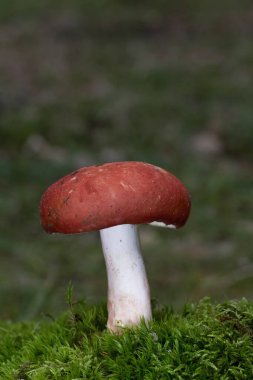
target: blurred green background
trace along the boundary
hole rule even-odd
[[[0,318],[22,319],[35,318],[48,313],[54,316],[66,307],[66,290],[70,281],[73,285],[75,298],[85,298],[92,303],[106,300],[106,275],[98,233],[71,236],[46,235],[40,227],[38,207],[42,192],[53,182],[70,171],[82,166],[120,160],[143,160],[166,168],[174,173],[186,184],[192,195],[192,214],[186,226],[177,231],[141,226],[139,230],[152,293],[157,302],[179,308],[186,302],[195,301],[204,296],[211,296],[215,300],[246,297],[252,300],[253,274],[253,175],[253,1],[166,1],[60,0],[9,0],[0,4],[0,297]]]

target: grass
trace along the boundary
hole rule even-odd
[[[215,379],[219,380],[242,379],[251,379],[253,375],[253,304],[244,299],[240,301],[232,301],[221,304],[213,304],[209,299],[204,299],[197,304],[187,304],[182,313],[176,313],[169,309],[154,309],[154,319],[147,328],[144,323],[140,327],[133,329],[126,329],[121,336],[114,335],[105,330],[106,318],[106,311],[104,306],[91,306],[83,302],[71,303],[69,310],[56,319],[47,317],[37,322],[30,322],[11,324],[3,321],[0,326],[1,333],[0,352],[0,377],[6,380],[21,379],[29,380],[50,379],[164,379]]]
[[[149,1],[138,4],[131,1],[51,1],[11,0],[0,5],[0,37],[1,50],[0,65],[3,79],[0,96],[0,283],[1,319],[20,321],[39,318],[44,313],[54,314],[64,309],[64,294],[70,279],[74,284],[77,298],[87,298],[90,303],[106,300],[106,275],[98,236],[94,233],[81,236],[46,236],[40,228],[38,209],[40,197],[45,188],[61,176],[81,166],[116,160],[144,160],[162,166],[172,171],[184,182],[191,192],[193,204],[191,216],[186,226],[181,230],[172,232],[140,226],[142,245],[153,297],[158,298],[160,303],[179,309],[187,302],[195,302],[207,295],[220,302],[230,298],[246,297],[252,301],[253,230],[252,219],[253,207],[252,152],[253,134],[252,37],[252,3],[247,1],[179,2]]]

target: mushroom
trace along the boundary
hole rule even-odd
[[[189,215],[191,203],[189,193],[181,182],[171,173],[159,167],[143,162],[130,161],[109,163],[97,166],[84,167],[67,175],[50,186],[42,196],[40,207],[41,223],[46,232],[72,234],[99,230],[101,238],[108,279],[108,316],[107,327],[113,332],[118,333],[126,326],[138,325],[143,318],[147,323],[152,318],[149,285],[140,249],[140,245],[136,225],[146,223],[178,228],[185,223]]]

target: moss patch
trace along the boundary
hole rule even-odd
[[[223,379],[251,379],[253,372],[253,304],[244,299],[240,301],[231,301],[221,304],[213,304],[209,299],[204,299],[196,305],[187,305],[182,313],[177,314],[167,308],[154,311],[154,319],[148,328],[144,324],[135,329],[128,329],[120,336],[113,335],[105,329],[106,319],[106,308],[102,306],[91,306],[81,302],[71,306],[68,311],[55,320],[49,319],[37,322],[17,323],[1,322],[0,327],[1,334],[0,349],[0,378],[5,379],[106,379]]]

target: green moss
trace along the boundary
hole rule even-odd
[[[154,310],[154,319],[148,328],[143,323],[139,328],[128,329],[120,336],[113,335],[105,329],[106,319],[106,306],[92,306],[82,303],[70,304],[70,310],[55,320],[48,319],[39,322],[15,323],[2,322],[0,326],[1,335],[0,348],[0,379],[7,379],[106,379],[224,379],[250,379],[253,375],[253,304],[244,299],[240,301],[231,301],[221,304],[214,305],[207,298],[195,305],[187,305],[181,314],[177,314],[169,309]]]

